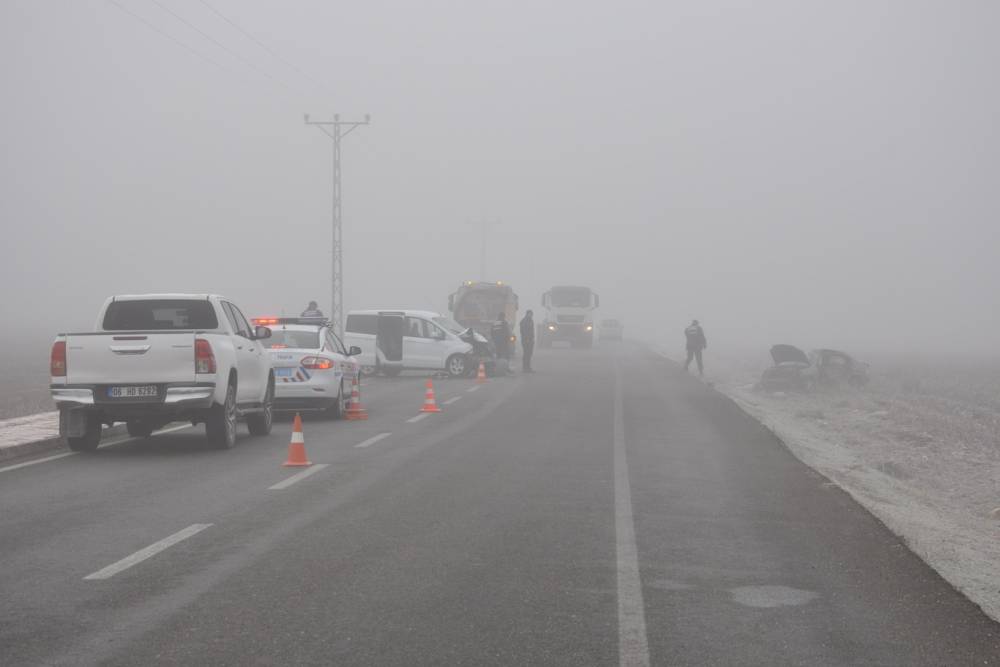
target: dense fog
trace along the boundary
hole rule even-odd
[[[331,141],[302,118],[373,118],[343,141],[345,307],[447,308],[447,296],[465,279],[479,279],[483,223],[488,221],[485,279],[507,281],[520,294],[522,313],[552,284],[586,284],[600,293],[603,316],[623,318],[627,335],[682,345],[683,325],[700,318],[715,351],[757,349],[778,342],[930,356],[996,354],[1000,143],[1000,79],[996,75],[1000,5],[990,2],[429,2],[296,2],[165,0],[19,1],[0,4],[0,140],[2,146],[0,278],[10,341],[90,327],[106,295],[152,291],[218,292],[229,295],[251,315],[299,312],[311,298],[330,308]]]

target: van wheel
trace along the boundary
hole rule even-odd
[[[387,367],[383,365],[380,370],[387,377],[396,377],[400,375],[402,368],[395,366],[391,366]]]
[[[93,452],[98,448],[102,434],[102,423],[97,415],[87,415],[86,420],[86,429],[84,435],[79,437],[66,437],[68,447],[73,451],[78,452]]]
[[[247,416],[247,424],[250,434],[256,436],[266,436],[271,432],[273,420],[274,388],[273,381],[269,381],[263,404],[263,409],[259,412],[251,414]]]
[[[209,409],[209,413],[205,421],[206,435],[211,445],[218,449],[230,449],[235,445],[236,439],[236,385],[234,381],[228,385],[224,405],[214,405]]]
[[[452,354],[446,362],[445,368],[449,376],[453,378],[463,377],[466,373],[468,365],[466,356],[463,354]]]
[[[128,421],[126,424],[126,430],[130,436],[140,438],[147,438],[151,436],[154,429],[152,424],[140,421]]]

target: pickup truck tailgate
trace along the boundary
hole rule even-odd
[[[68,335],[66,341],[67,384],[156,383],[195,382],[194,349],[195,332],[191,331],[171,332],[132,332]]]

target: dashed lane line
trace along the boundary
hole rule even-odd
[[[460,400],[461,400],[462,396],[456,396],[443,401],[443,405],[450,405]]]
[[[268,487],[268,490],[282,490],[318,472],[327,467],[330,464],[313,464],[312,466],[280,482]]]
[[[193,524],[187,527],[104,568],[84,577],[85,580],[105,580],[144,561],[176,544],[193,536],[214,524]]]
[[[467,389],[467,392],[470,393],[474,392],[480,389],[481,385],[475,385]]]
[[[358,444],[354,445],[354,448],[366,448],[390,436],[392,432],[384,432],[367,439],[362,442]]]
[[[430,413],[422,413],[417,415],[406,420],[408,424],[409,423],[416,423],[429,416]]]

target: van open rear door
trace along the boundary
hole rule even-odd
[[[388,368],[402,368],[403,362],[403,336],[405,320],[405,313],[393,311],[378,312],[376,336],[376,357],[382,366]]]

